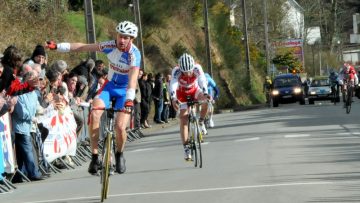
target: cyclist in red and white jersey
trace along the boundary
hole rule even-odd
[[[185,156],[185,160],[191,160],[191,156],[190,147],[188,141],[188,108],[186,103],[187,101],[187,96],[190,96],[192,100],[199,101],[210,99],[209,98],[207,86],[207,82],[202,68],[199,64],[195,63],[193,57],[186,53],[179,58],[178,65],[173,69],[172,74],[172,78],[170,82],[170,91],[172,103],[176,111],[180,108],[179,118],[180,116],[180,133],[182,141],[184,148]],[[204,119],[206,115],[207,111],[207,102],[204,102],[201,107],[199,122],[200,127],[204,134],[206,134],[206,131],[204,123]]]
[[[356,76],[357,78],[356,72],[354,67],[348,63],[344,63],[344,67],[343,70],[344,78],[342,79],[349,81],[347,82],[351,82],[351,85],[354,86],[356,80]]]
[[[346,84],[349,83],[353,88],[358,82],[358,78],[354,67],[348,63],[344,63],[343,65],[343,69],[341,71],[340,69],[339,78],[340,82],[339,80],[340,85],[342,85],[342,91],[346,91]],[[345,96],[343,93],[343,98],[344,106],[345,108]]]

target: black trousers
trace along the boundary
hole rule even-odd
[[[140,123],[142,124],[146,123],[145,122],[148,118],[149,113],[150,109],[150,106],[148,102],[144,100],[142,100],[141,104],[140,102],[141,110],[141,116]]]
[[[140,103],[135,101],[134,106],[134,128],[139,128],[141,125],[141,120],[140,122],[141,116],[141,107]]]

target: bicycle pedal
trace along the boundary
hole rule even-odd
[[[96,176],[100,176],[100,173],[102,172],[99,171],[95,173],[90,173],[90,175]]]
[[[194,160],[192,158],[188,158],[184,160],[187,162],[190,162]]]

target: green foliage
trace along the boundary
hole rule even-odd
[[[149,56],[154,55],[159,55],[161,54],[160,49],[159,47],[153,44],[146,44],[145,43],[144,48],[145,55]]]
[[[288,68],[289,72],[295,72],[297,73],[302,72],[302,67],[301,63],[291,52],[287,52],[287,53],[280,55],[274,56],[276,57],[272,59],[273,64]]]
[[[172,48],[173,51],[172,54],[176,59],[180,57],[183,53],[189,53],[188,49],[179,41],[173,45]]]

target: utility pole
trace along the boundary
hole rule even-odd
[[[270,73],[270,64],[269,47],[268,30],[268,22],[267,9],[267,5],[266,1],[268,0],[263,0],[263,5],[264,21],[264,29],[265,39],[266,55],[266,60],[267,74],[269,77]]]
[[[140,9],[139,0],[133,0],[134,9],[135,23],[138,27],[138,32],[137,45],[140,50],[141,54],[141,67],[144,71],[145,69],[145,61],[143,45],[142,34],[141,18],[140,13]]]
[[[207,0],[203,0],[204,6],[204,18],[205,36],[206,53],[207,59],[207,68],[210,76],[212,77],[212,66],[211,57],[210,40],[209,32],[208,17],[208,5]]]
[[[244,0],[242,0],[243,19],[244,29],[244,36],[246,51],[246,62],[247,72],[248,80],[249,90],[251,90],[251,84],[250,67],[250,58],[248,37],[247,24],[246,4],[246,1]]]
[[[93,5],[92,0],[85,0],[84,3],[85,12],[84,10],[85,17],[86,31],[87,44],[88,43],[96,43],[96,39],[95,30],[94,20]],[[97,60],[97,56],[96,52],[89,52],[89,55],[93,60]]]

